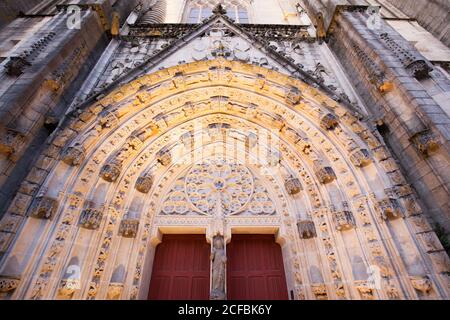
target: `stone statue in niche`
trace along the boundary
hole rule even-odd
[[[225,271],[227,258],[226,257],[225,249],[224,240],[223,236],[215,236],[213,242],[213,247],[211,256],[212,266],[212,289],[210,299],[213,300],[226,300],[225,289]]]

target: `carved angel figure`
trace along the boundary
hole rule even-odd
[[[213,247],[211,255],[212,267],[212,283],[211,300],[225,300],[225,272],[226,264],[227,260],[224,247],[224,240],[222,236],[215,236],[213,242]]]

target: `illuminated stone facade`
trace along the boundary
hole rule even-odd
[[[3,216],[0,223],[0,297],[4,299],[147,299],[155,249],[165,234],[203,234],[209,243],[219,234],[228,244],[236,233],[274,234],[282,249],[287,286],[294,299],[392,299],[449,299],[450,259],[441,243],[450,227],[449,200],[450,79],[445,61],[450,62],[449,50],[442,49],[442,59],[434,63],[409,43],[381,18],[375,28],[365,22],[371,14],[367,3],[358,6],[331,0],[327,7],[316,5],[325,1],[265,1],[263,6],[256,0],[225,1],[246,23],[234,23],[225,7],[214,6],[217,1],[130,1],[130,6],[93,5],[83,0],[80,29],[67,29],[69,1],[51,16],[36,17],[35,34],[22,33],[23,43],[2,52],[10,58],[2,62],[0,93],[0,155]],[[191,7],[202,5],[213,10],[200,24],[178,24],[188,18]],[[12,37],[11,24],[21,25],[20,17],[0,31],[0,37]]]

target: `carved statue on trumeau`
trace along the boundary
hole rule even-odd
[[[225,250],[224,240],[223,236],[215,236],[213,240],[213,246],[211,255],[212,269],[212,283],[211,300],[226,300],[225,289],[225,276],[226,264],[227,260]]]

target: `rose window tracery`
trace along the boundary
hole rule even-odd
[[[270,197],[269,193],[261,180],[252,173],[249,168],[244,165],[231,160],[220,159],[218,160],[209,160],[196,164],[191,167],[181,176],[174,182],[168,195],[164,200],[160,212],[163,215],[208,215],[213,216],[250,215],[272,215],[276,213],[276,207]]]
[[[223,160],[213,160],[194,165],[187,175],[185,181],[185,190],[191,204],[197,209],[203,213],[208,214],[212,214],[218,210],[225,215],[235,214],[243,210],[249,202],[254,192],[254,180],[252,174],[244,165]]]

